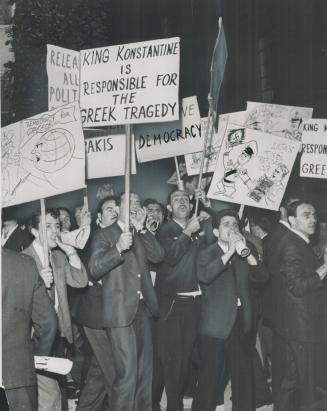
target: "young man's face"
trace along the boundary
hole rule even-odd
[[[146,212],[148,217],[152,217],[156,220],[161,224],[162,224],[164,216],[163,213],[162,209],[160,205],[155,203],[151,203],[146,206]]]
[[[55,218],[50,214],[46,214],[46,219],[45,217],[46,225],[46,239],[48,244],[48,248],[51,250],[57,246],[56,238],[60,235],[60,223],[59,218]],[[43,232],[42,228],[42,224],[41,219],[39,225],[39,226],[37,231],[39,240],[42,244],[44,241]]]
[[[170,210],[172,213],[172,217],[175,218],[188,218],[191,212],[192,208],[192,207],[190,203],[189,198],[187,193],[183,191],[176,191],[172,194],[170,202]]]
[[[117,221],[118,216],[117,209],[117,205],[115,200],[107,200],[102,206],[102,213],[98,213],[98,216],[102,224],[102,225],[106,227],[111,225]]]
[[[297,208],[295,217],[291,216],[289,218],[290,223],[292,228],[302,233],[307,236],[314,234],[315,230],[316,230],[317,220],[315,208],[310,204],[300,204]]]
[[[221,220],[218,229],[214,229],[214,235],[221,241],[228,244],[230,237],[231,234],[239,231],[239,226],[237,221],[235,217],[233,216],[223,216]]]
[[[65,210],[60,210],[60,215],[59,217],[61,224],[62,231],[70,231],[71,225],[71,221],[69,213]]]

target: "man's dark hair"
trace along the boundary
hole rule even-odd
[[[267,233],[271,233],[273,230],[279,219],[279,212],[276,211],[266,210],[255,209],[250,211],[248,217],[252,223],[253,224],[260,227],[263,230]]]
[[[240,220],[238,214],[235,210],[231,209],[224,209],[214,214],[212,218],[212,227],[218,229],[220,225],[221,221],[223,217],[228,216],[235,217],[235,218],[240,228]]]
[[[38,210],[32,214],[28,227],[30,232],[32,228],[33,228],[37,230],[39,229],[39,225],[41,220],[41,210]],[[49,214],[54,218],[59,220],[59,210],[56,208],[49,208],[45,210],[45,215],[47,215]]]
[[[70,210],[68,208],[64,207],[58,207],[57,209],[60,214],[60,211],[66,211],[70,217]]]
[[[118,198],[115,196],[109,195],[111,196],[107,196],[100,200],[97,206],[97,213],[102,214],[103,211],[102,208],[105,202],[106,203],[108,201],[115,201],[115,204],[118,205]]]
[[[171,202],[171,201],[173,194],[179,191],[182,192],[184,192],[187,197],[188,195],[184,190],[180,190],[177,188],[175,188],[168,196],[167,200],[167,204],[169,204],[170,206]]]
[[[296,217],[298,207],[304,204],[307,204],[313,206],[316,210],[316,208],[312,202],[301,199],[302,200],[297,200],[293,202],[290,203],[287,207],[287,216],[289,217],[291,216]]]
[[[163,205],[158,201],[156,199],[150,198],[148,198],[143,202],[142,207],[146,207],[151,204],[159,205],[163,213],[165,210],[165,209]]]

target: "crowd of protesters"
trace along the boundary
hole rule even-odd
[[[68,398],[76,398],[77,411],[160,411],[160,402],[165,390],[167,411],[182,411],[185,398],[192,398],[192,411],[212,411],[223,409],[225,387],[231,381],[233,411],[252,411],[273,402],[275,411],[327,411],[327,244],[326,223],[319,221],[314,204],[308,198],[285,198],[278,212],[247,207],[241,218],[235,208],[225,204],[217,211],[202,189],[197,189],[197,178],[185,178],[184,187],[172,191],[165,206],[152,197],[142,201],[137,193],[131,192],[128,206],[124,194],[104,197],[99,202],[94,217],[83,206],[71,211],[64,207],[46,210],[44,230],[40,212],[35,212],[24,226],[4,208],[2,217],[3,367],[4,384],[12,410],[64,411],[68,409]],[[72,370],[66,377],[33,369],[33,354],[71,358],[74,364]],[[62,233],[90,225],[90,236],[83,250],[63,242]],[[49,252],[47,264],[44,254],[45,241]],[[198,201],[199,213],[193,214]],[[128,211],[130,226],[126,226]]]

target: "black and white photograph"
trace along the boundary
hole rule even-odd
[[[1,156],[0,411],[327,411],[327,0],[0,0]]]

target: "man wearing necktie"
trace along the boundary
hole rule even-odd
[[[163,258],[163,250],[156,238],[144,227],[146,215],[145,209],[141,208],[140,198],[136,193],[130,193],[130,220],[133,230],[133,234],[126,228],[124,223],[126,214],[125,195],[121,195],[119,199],[119,214],[117,222],[96,232],[91,245],[91,255],[89,266],[91,276],[96,280],[102,280],[103,300],[103,323],[111,344],[115,371],[115,379],[112,388],[110,410],[115,411],[151,411],[152,405],[151,395],[152,375],[152,344],[150,322],[150,316],[158,316],[158,305],[151,279],[149,268],[149,263],[159,263]]]
[[[55,209],[47,209],[45,218],[46,226],[46,239],[43,236],[41,217],[41,213],[37,212],[32,216],[30,224],[30,230],[35,239],[31,245],[23,252],[31,256],[34,260],[50,296],[53,300],[58,319],[60,337],[65,338],[69,344],[73,342],[71,321],[67,295],[67,285],[72,287],[81,288],[86,286],[88,280],[86,271],[75,249],[71,246],[62,243],[60,239],[60,231],[59,212]],[[58,383],[50,373],[49,375],[38,373],[38,380],[39,411],[54,411],[61,410],[61,397]],[[44,256],[44,247],[45,241],[50,252],[49,261],[51,266],[47,266]],[[58,337],[53,348],[55,353],[60,340]]]

